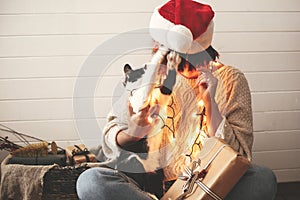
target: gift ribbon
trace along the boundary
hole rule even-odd
[[[212,157],[201,171],[200,172],[201,161],[200,159],[192,162],[192,167],[190,170],[187,166],[185,169],[186,174],[185,172],[182,176],[179,176],[179,179],[186,181],[186,182],[183,187],[183,193],[175,200],[180,200],[184,199],[187,195],[191,194],[195,183],[205,192],[209,195],[215,200],[222,200],[222,198],[220,197],[212,191],[209,187],[205,185],[202,181],[208,172],[208,167],[221,151],[224,147],[229,146],[225,144],[223,144]]]
[[[74,160],[74,156],[79,155],[84,155],[86,157],[86,161],[89,162],[90,160],[88,154],[90,153],[87,148],[82,149],[77,145],[73,145],[78,149],[73,149],[72,152],[72,160]]]

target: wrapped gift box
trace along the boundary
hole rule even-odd
[[[88,151],[84,144],[78,144],[80,145],[76,145],[68,147],[66,149],[67,163],[71,164],[72,165],[78,164],[86,162],[97,162],[96,156]]]
[[[224,198],[231,190],[241,177],[247,170],[250,164],[250,162],[244,157],[240,155],[222,140],[215,138],[209,138],[205,143],[200,154],[199,160],[195,161],[183,171],[180,177],[165,194],[162,198],[162,200],[173,200],[177,199],[202,200],[214,199],[219,200]],[[183,195],[184,192],[188,195]]]

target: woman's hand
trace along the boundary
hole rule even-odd
[[[199,91],[201,96],[201,98],[204,102],[205,105],[211,104],[214,100],[218,83],[218,80],[212,73],[209,69],[200,67],[202,68],[200,68],[198,69],[201,74],[198,80]]]
[[[134,143],[147,136],[152,133],[152,132],[156,126],[159,122],[159,118],[156,117],[159,115],[160,108],[157,104],[153,106],[152,107],[148,106],[142,109],[136,113],[135,114],[129,102],[128,104],[128,109],[129,113],[128,120],[128,129],[120,132],[117,136],[117,143],[121,146],[126,146]]]
[[[160,108],[159,110],[159,105],[155,104],[157,105],[151,106],[153,107],[148,106],[142,109],[137,113],[134,113],[130,104],[129,102],[128,109],[129,107],[128,126],[128,134],[134,137],[139,138],[143,138],[150,134],[154,127],[157,123],[160,120],[156,117],[159,115]]]
[[[201,75],[199,76],[198,83],[199,91],[202,99],[206,108],[206,116],[208,129],[208,133],[207,133],[209,137],[214,137],[215,133],[223,119],[221,115],[217,104],[216,103],[215,99],[216,91],[218,83],[218,79],[212,74],[213,71],[223,65],[219,63],[216,63],[216,65],[211,64],[211,69],[203,68],[202,67],[198,68],[199,71]]]

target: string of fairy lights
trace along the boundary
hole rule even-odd
[[[197,135],[190,148],[189,152],[185,154],[190,160],[191,163],[193,160],[193,153],[195,153],[197,147],[200,151],[202,149],[203,141],[207,136],[204,129],[206,120],[206,110],[204,104],[202,100],[201,99],[198,103],[198,107],[199,109],[197,113],[196,112],[196,117],[199,117],[199,123],[198,127],[195,131]],[[176,135],[175,134],[176,130],[175,129],[175,122],[174,118],[176,113],[175,114],[174,102],[174,98],[172,95],[171,98],[170,102],[167,106],[169,112],[167,112],[166,119],[165,119],[160,115],[157,116],[161,119],[163,125],[162,125],[161,129],[166,128],[172,133],[172,137],[175,139]],[[167,123],[167,120],[171,120],[171,123]],[[130,91],[131,95],[133,95],[133,91]]]
[[[185,156],[189,157],[191,163],[192,161],[192,156],[194,152],[196,147],[198,147],[200,152],[200,149],[201,151],[203,145],[203,141],[206,135],[205,133],[203,134],[201,133],[206,132],[203,130],[206,117],[206,110],[204,104],[202,100],[200,100],[198,104],[199,104],[199,110],[200,112],[195,115],[200,118],[199,121],[199,126],[197,131],[197,135],[193,143],[190,152]]]
[[[159,115],[159,116],[163,123],[163,127],[162,125],[161,129],[165,128],[165,127],[169,129],[169,132],[170,130],[174,139],[175,137],[175,130],[176,132],[175,127],[174,119],[175,113],[175,109],[173,108],[174,102],[174,100],[172,96],[171,99],[171,103],[168,105],[167,105],[170,110],[171,110],[172,116],[168,116],[168,114],[166,118],[171,120],[171,127],[168,125],[167,124],[163,118],[163,117]]]

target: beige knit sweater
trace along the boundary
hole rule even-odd
[[[199,109],[197,104],[199,97],[195,88],[195,80],[187,79],[178,74],[170,102],[170,105],[166,111],[165,115],[162,113],[162,124],[165,125],[160,131],[148,137],[149,155],[144,159],[139,159],[139,154],[127,154],[134,156],[138,155],[137,157],[147,171],[153,171],[160,168],[163,168],[167,180],[174,179],[180,170],[189,160],[185,155],[189,152],[198,132],[199,122],[199,117],[195,117]],[[225,120],[223,130],[224,140],[241,154],[251,160],[251,151],[253,140],[253,125],[251,103],[251,95],[247,81],[243,73],[237,69],[229,66],[224,66],[214,72],[214,74],[219,80],[215,99],[218,105],[220,111]],[[125,152],[116,144],[116,136],[119,131],[127,129],[127,100],[121,99],[108,117],[108,122],[104,130],[102,145],[106,161],[113,163],[111,166],[117,166],[121,159],[127,159],[122,152]],[[171,131],[174,127],[176,132]]]

